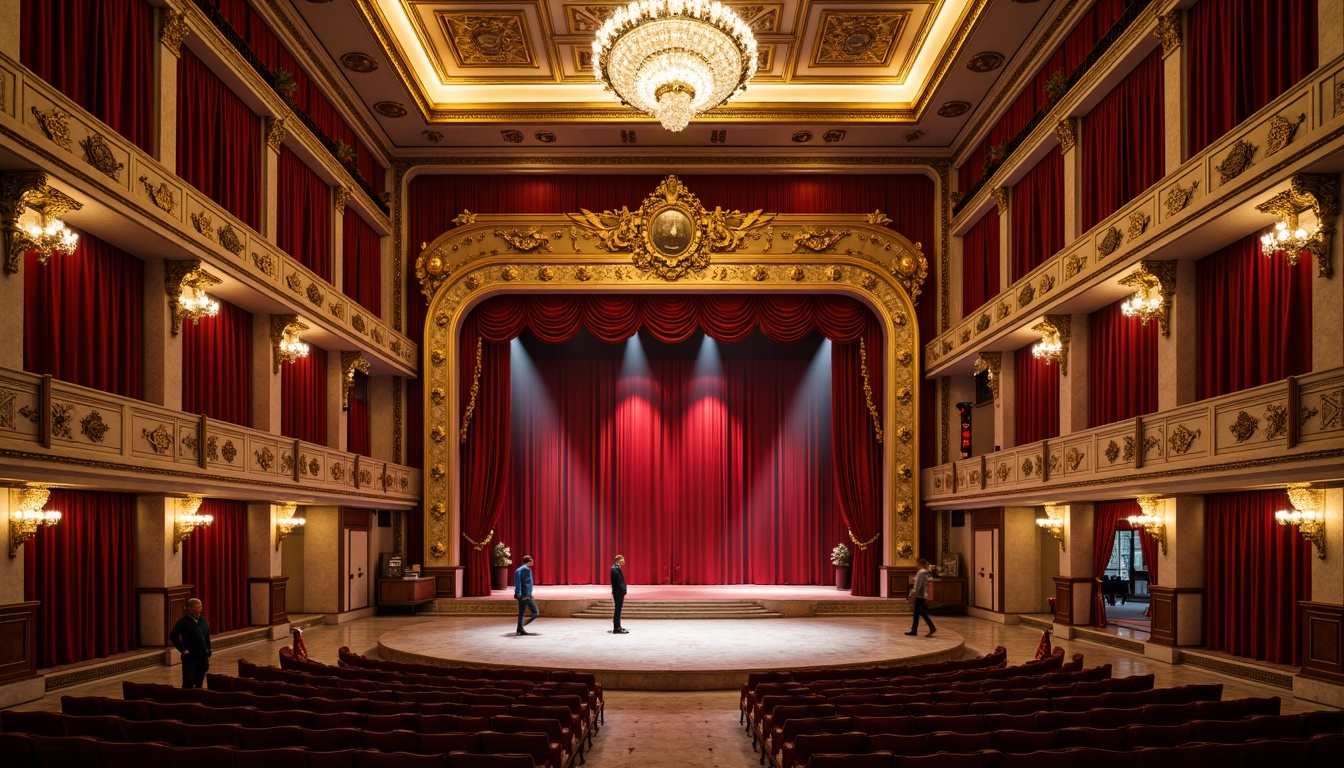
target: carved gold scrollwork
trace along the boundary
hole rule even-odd
[[[1171,433],[1168,437],[1168,445],[1171,452],[1182,455],[1186,453],[1191,447],[1193,443],[1201,434],[1201,430],[1191,431],[1183,425],[1178,425]]]
[[[165,183],[161,182],[156,186],[150,183],[145,175],[138,178],[149,197],[157,207],[166,212],[171,214],[174,210],[176,203],[175,196],[171,188]]]
[[[1129,225],[1127,233],[1127,241],[1133,241],[1145,232],[1151,221],[1151,217],[1141,211],[1134,211],[1129,217]]]
[[[253,262],[256,267],[269,276],[275,277],[277,267],[275,261],[269,253],[253,252],[252,257]]]
[[[871,213],[865,215],[865,221],[869,224],[880,226],[887,226],[893,221],[878,208]]]
[[[1240,175],[1252,165],[1253,157],[1258,148],[1246,140],[1242,139],[1234,143],[1228,153],[1216,168],[1220,175],[1220,183],[1225,184]]]
[[[1256,206],[1259,211],[1276,215],[1283,221],[1295,224],[1299,214],[1310,209],[1316,216],[1318,229],[1312,236],[1304,250],[1314,255],[1317,261],[1317,277],[1332,277],[1333,270],[1330,255],[1336,220],[1340,211],[1339,188],[1338,176],[1333,174],[1296,174],[1289,179],[1289,189],[1276,195],[1266,202]],[[1287,253],[1290,265],[1296,265],[1298,253]]]
[[[1288,410],[1286,406],[1274,404],[1268,404],[1263,415],[1266,421],[1265,440],[1272,440],[1287,434],[1288,430]]]
[[[241,253],[244,248],[244,244],[230,223],[227,223],[218,229],[218,242],[227,250],[235,255]]]
[[[205,271],[200,260],[165,260],[164,265],[165,291],[169,299],[169,305],[172,318],[171,332],[174,336],[180,332],[182,321],[187,315],[181,304],[182,290],[184,286],[203,291],[221,283],[221,279]]]
[[[186,14],[168,9],[163,14],[159,41],[176,57],[180,57],[180,50],[182,44],[190,33],[190,28],[186,19]]]
[[[344,463],[340,462],[333,462],[329,468],[329,473],[333,482],[340,483],[344,481],[345,473]]]
[[[974,364],[974,372],[977,374],[983,371],[987,372],[988,384],[995,400],[999,399],[999,383],[1002,361],[1002,352],[980,352]]]
[[[342,214],[348,203],[352,195],[352,191],[348,188],[342,185],[337,185],[333,187],[333,206],[335,211],[338,216]]]
[[[1120,454],[1120,448],[1114,440],[1110,440],[1104,452],[1108,462],[1112,464],[1116,461]]]
[[[270,447],[263,447],[262,449],[254,451],[254,457],[259,467],[264,471],[271,471],[275,465],[275,455]]]
[[[1169,312],[1176,285],[1176,266],[1174,261],[1145,261],[1139,262],[1139,269],[1118,281],[1122,285],[1133,289],[1138,293],[1161,296],[1161,306],[1157,316],[1161,333],[1165,336],[1169,335]],[[1141,316],[1142,325],[1146,325],[1149,318],[1146,314]]]
[[[1019,307],[1023,307],[1031,303],[1034,299],[1036,295],[1036,289],[1032,284],[1028,283],[1019,291],[1018,298],[1018,303]]]
[[[142,437],[149,443],[152,450],[159,455],[167,455],[173,446],[173,436],[165,424],[161,424],[152,432],[146,429],[142,429]]]
[[[1123,233],[1117,228],[1113,226],[1108,229],[1097,247],[1099,256],[1103,258],[1107,257],[1116,251],[1122,243],[1123,237]]]
[[[295,458],[292,453],[286,452],[281,454],[280,461],[280,472],[283,474],[292,474],[295,467]]]
[[[79,142],[85,153],[85,159],[89,164],[115,181],[119,181],[119,175],[121,171],[125,167],[123,163],[117,162],[111,148],[102,135],[92,131],[87,137]]]
[[[26,209],[30,208],[38,212],[44,224],[69,212],[82,209],[82,204],[48,185],[48,177],[44,172],[0,173],[0,229],[7,233],[7,253],[4,270],[9,273],[18,273],[23,259],[24,252],[28,250],[32,241],[18,224]],[[45,264],[48,258],[41,256],[40,261]]]
[[[216,236],[212,226],[212,220],[210,215],[205,212],[199,212],[190,214],[190,219],[197,232],[208,239],[214,241]]]
[[[521,253],[531,253],[535,251],[550,251],[550,241],[549,236],[534,227],[523,233],[516,229],[510,231],[500,230],[495,230],[494,235],[504,240],[512,248]]]
[[[1064,274],[1066,280],[1074,277],[1082,271],[1086,264],[1087,258],[1084,256],[1075,254],[1067,258],[1065,262]]]
[[[830,251],[838,241],[851,234],[850,230],[816,229],[805,227],[799,230],[794,240],[792,252],[797,252],[804,250],[816,253],[824,253]]]
[[[318,287],[316,283],[309,283],[306,290],[306,296],[309,301],[316,306],[321,307],[325,299],[323,291]]]
[[[982,333],[990,327],[991,321],[989,314],[986,312],[982,312],[978,318],[975,327],[976,333]]]
[[[1061,152],[1067,152],[1076,146],[1076,120],[1067,118],[1060,120],[1056,127],[1056,134],[1060,144],[1060,148]]]
[[[995,311],[996,319],[1001,320],[1009,316],[1012,310],[1010,305],[1006,302],[1000,301],[997,306]]]
[[[1065,462],[1066,466],[1069,471],[1077,471],[1085,457],[1084,453],[1080,451],[1075,447],[1070,447],[1066,453],[1065,458]]]
[[[1266,157],[1270,156],[1285,148],[1292,142],[1296,132],[1301,124],[1306,121],[1306,113],[1301,113],[1296,121],[1291,121],[1277,114],[1271,117],[1270,128],[1265,147],[1265,153]]]
[[[52,414],[52,418],[51,431],[53,436],[66,438],[68,439],[72,437],[70,428],[73,417],[74,410],[73,406],[59,403],[53,403],[51,408]]]
[[[279,153],[287,135],[287,130],[286,126],[287,118],[286,116],[267,118],[267,132],[266,141],[270,150]]]
[[[234,462],[238,452],[232,440],[228,438],[225,442],[221,450],[221,454],[225,461],[231,464]]]
[[[471,212],[466,208],[451,221],[456,226],[462,226],[476,223],[477,214]]]
[[[1009,190],[1005,187],[996,187],[991,190],[991,194],[996,204],[997,210],[1000,216],[1005,215],[1007,211],[1009,198]]]
[[[1057,338],[1061,348],[1058,359],[1061,374],[1067,376],[1070,344],[1071,338],[1071,315],[1056,315],[1050,314],[1044,317],[1043,321],[1033,326],[1032,331],[1042,334],[1043,338]]]
[[[1238,414],[1237,419],[1229,426],[1229,430],[1236,439],[1238,443],[1244,442],[1252,437],[1259,427],[1259,420],[1242,409]]]
[[[370,363],[364,359],[360,351],[341,351],[342,386],[342,402],[343,408],[348,409],[349,405],[349,394],[354,385],[356,372],[362,373],[367,376],[371,370]]]
[[[1047,274],[1042,276],[1038,282],[1038,295],[1044,296],[1052,290],[1056,283],[1056,279],[1054,275]]]
[[[1153,32],[1160,40],[1162,51],[1162,58],[1165,58],[1180,48],[1182,41],[1182,21],[1183,13],[1179,10],[1174,10],[1158,17],[1158,26]]]
[[[1136,453],[1136,448],[1135,437],[1128,435],[1123,438],[1122,460],[1126,463],[1130,463],[1134,460]]]
[[[71,137],[69,129],[69,115],[57,107],[53,107],[50,113],[45,113],[32,106],[31,111],[44,134],[58,146],[67,151],[71,151]]]
[[[1165,214],[1170,217],[1184,209],[1192,198],[1199,184],[1199,180],[1194,180],[1188,188],[1174,186],[1169,190],[1164,203]]]

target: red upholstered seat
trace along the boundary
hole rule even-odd
[[[859,754],[819,754],[812,757],[809,768],[892,768],[895,762],[893,754],[887,751],[878,751]]]
[[[868,735],[858,732],[850,732],[841,734],[801,734],[794,742],[794,765],[807,766],[812,755],[824,753],[845,754],[854,754],[866,752]]]
[[[303,747],[305,743],[304,729],[294,726],[277,726],[261,728],[241,728],[239,732],[239,748],[246,750],[277,749],[291,747]]]
[[[563,768],[558,751],[553,755],[551,748],[552,743],[545,733],[537,732],[526,732],[506,733],[494,731],[482,731],[477,734],[479,752],[489,754],[509,754],[520,753],[529,754],[536,766],[550,765],[554,768]]]
[[[998,752],[980,753],[955,753],[939,752],[928,755],[908,756],[902,756],[895,758],[894,763],[897,768],[993,768],[999,756]]]
[[[1258,715],[1247,718],[1242,721],[1247,727],[1247,734],[1243,740],[1248,740],[1253,738],[1264,739],[1294,739],[1302,736],[1306,720],[1306,714],[1295,714],[1291,715]]]
[[[1249,768],[1247,761],[1247,747],[1243,742],[1234,744],[1196,744],[1167,748],[1144,749],[1135,751],[1138,756],[1136,768]]]
[[[991,732],[991,747],[996,750],[1007,753],[1023,753],[1054,748],[1054,731],[997,730]]]
[[[1327,733],[1344,733],[1344,710],[1324,710],[1306,713],[1306,721],[1303,727],[1303,736],[1311,736]]]
[[[1178,746],[1190,741],[1191,724],[1185,723],[1176,725],[1158,725],[1138,724],[1129,726],[1125,729],[1127,733],[1127,749],[1135,749],[1145,747],[1165,747]]]
[[[494,718],[479,717],[450,714],[425,714],[421,713],[418,731],[422,733],[438,733],[471,732],[490,729]],[[496,726],[495,730],[508,730]]]
[[[367,716],[361,713],[345,712],[317,713],[313,712],[311,716],[311,727],[318,728],[366,728]]]
[[[875,752],[886,751],[898,755],[907,755],[924,754],[933,750],[926,748],[927,734],[887,734],[869,734],[868,741],[868,749]]]
[[[401,730],[377,731],[368,730],[364,734],[364,747],[384,752],[418,752],[419,746],[418,735],[412,730],[399,729]]]
[[[373,750],[359,750],[353,752],[353,768],[445,768],[448,764],[444,755],[423,755],[401,752],[385,753]]]
[[[931,753],[940,751],[961,753],[992,749],[992,734],[987,732],[971,733],[935,732],[927,735],[924,747],[926,752]]]
[[[1183,704],[1150,704],[1142,707],[1141,718],[1138,722],[1151,725],[1173,725],[1187,723],[1197,718],[1198,703],[1187,703]]]
[[[31,744],[31,738],[28,734],[15,732],[0,731],[0,753],[5,756],[7,765],[16,768],[38,768],[38,763]]]
[[[527,718],[508,715],[498,715],[485,722],[489,724],[477,727],[460,729],[460,730],[483,731],[490,730],[502,733],[539,732],[546,734],[550,742],[561,743],[564,737],[561,724],[553,719],[541,718]]]
[[[1246,760],[1248,766],[1267,766],[1271,765],[1292,766],[1304,766],[1309,764],[1312,751],[1312,740],[1307,738],[1293,739],[1252,740],[1246,743]]]
[[[233,748],[220,746],[207,746],[203,747],[170,747],[166,751],[170,768],[235,768],[237,764],[236,760],[237,750]]]
[[[453,768],[533,768],[532,756],[524,754],[482,754],[461,751],[449,753],[448,758],[448,767]]]
[[[79,716],[59,715],[63,722],[66,735],[77,736],[87,736],[108,741],[122,741],[120,728],[121,718],[109,715]]]
[[[1099,708],[1083,714],[1088,715],[1087,721],[1083,727],[1100,728],[1119,728],[1144,722],[1144,714],[1146,707],[1137,708]]]
[[[1319,766],[1323,768],[1335,768],[1344,763],[1344,734],[1334,733],[1332,734],[1319,734],[1311,738],[1312,748],[1308,765],[1314,767]]]
[[[134,741],[145,742],[158,741],[174,746],[186,746],[183,724],[178,721],[168,720],[123,720],[120,726],[122,741]]]
[[[1076,747],[1015,754],[1006,753],[1002,755],[997,768],[1135,768],[1139,752],[1121,751]]]
[[[20,711],[6,710],[0,714],[0,725],[5,730],[35,735],[56,737],[65,735],[64,717],[58,713],[42,711]]]
[[[191,747],[218,746],[225,746],[237,748],[239,744],[239,727],[231,724],[209,724],[203,725],[185,724],[182,726],[186,746]]]
[[[1236,743],[1246,740],[1248,732],[1244,720],[1201,720],[1192,721],[1190,725],[1189,740],[1196,742],[1221,743]]]
[[[103,704],[108,700],[103,697],[87,697],[61,696],[62,713],[76,715],[95,715],[110,714]]]
[[[1055,732],[1055,748],[1084,747],[1107,750],[1126,750],[1127,728],[1100,728],[1082,727],[1080,728],[1066,728]]]
[[[172,748],[160,743],[132,742],[125,743],[106,741],[98,742],[98,749],[104,766],[132,766],[136,768],[169,768],[167,751]]]
[[[478,742],[475,732],[446,732],[442,733],[418,733],[419,747],[416,751],[423,754],[444,754],[455,751],[476,751]]]
[[[916,718],[912,724],[912,732],[930,733],[938,731],[949,731],[959,733],[974,733],[983,731],[983,723],[984,719],[982,715],[930,715]]]
[[[295,710],[280,710],[274,711],[258,710],[255,715],[256,727],[298,726],[302,728],[315,727],[313,713],[304,712]]]
[[[306,750],[301,747],[283,747],[243,751],[239,751],[235,756],[237,768],[293,768],[306,765],[308,761]]]
[[[354,728],[329,728],[325,729],[307,729],[303,730],[304,740],[304,746],[311,751],[327,751],[360,749],[364,747],[364,741],[365,731]]]

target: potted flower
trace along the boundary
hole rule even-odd
[[[504,542],[500,541],[495,544],[491,551],[491,588],[495,590],[503,590],[507,588],[508,570],[512,562],[510,549]]]
[[[836,588],[847,590],[851,588],[852,570],[852,554],[848,547],[842,543],[835,546],[831,553],[831,561],[835,567],[835,578]]]

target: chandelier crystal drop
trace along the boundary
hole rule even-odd
[[[42,216],[36,221],[29,221],[22,224],[22,230],[27,239],[26,247],[37,252],[41,263],[45,264],[53,254],[57,253],[67,256],[73,253],[79,237],[60,220],[56,218]]]
[[[1163,298],[1160,293],[1151,293],[1147,287],[1141,287],[1131,298],[1121,304],[1121,312],[1126,317],[1137,317],[1141,319],[1141,324],[1146,326],[1149,320],[1159,316],[1162,310]]]
[[[730,8],[716,0],[639,0],[617,10],[598,32],[593,45],[594,77],[613,91],[622,102],[658,119],[668,131],[680,132],[692,119],[730,99],[745,89],[757,69],[757,45],[749,27]]]
[[[1293,214],[1278,222],[1273,231],[1261,236],[1262,254],[1268,258],[1273,258],[1274,254],[1280,251],[1284,252],[1290,266],[1297,266],[1302,252],[1308,249],[1319,231],[1319,225],[1309,232],[1298,224],[1298,216]]]

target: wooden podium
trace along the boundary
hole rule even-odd
[[[410,606],[413,613],[416,606],[436,600],[436,579],[432,577],[420,578],[378,579],[378,606]]]

